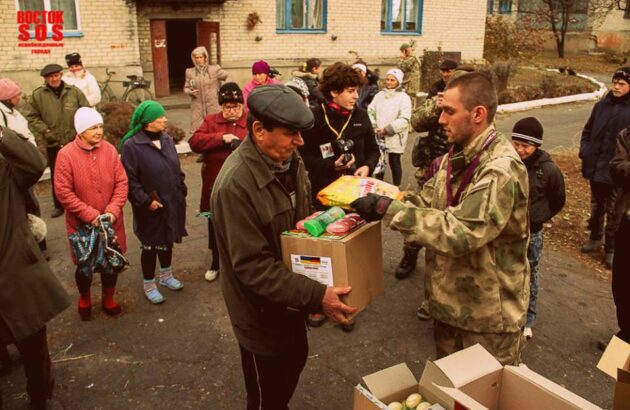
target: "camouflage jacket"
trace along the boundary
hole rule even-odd
[[[518,332],[524,323],[529,297],[530,274],[527,258],[528,234],[528,178],[526,169],[506,137],[499,135],[480,156],[480,164],[473,174],[471,182],[464,190],[459,205],[448,207],[445,187],[447,159],[443,160],[437,174],[425,184],[420,194],[406,193],[402,201],[393,201],[385,215],[384,222],[403,234],[406,240],[417,242],[426,247],[426,280],[429,297],[429,312],[434,319],[468,331],[483,333],[501,333]],[[451,159],[453,166],[453,193],[458,188],[466,168],[482,147],[493,127],[489,127]]]
[[[411,125],[416,132],[428,132],[426,136],[418,136],[418,157],[416,161],[416,155],[414,152],[414,166],[421,168],[427,168],[434,159],[447,153],[450,147],[445,133],[443,128],[438,122],[441,111],[436,104],[437,97],[433,97],[427,99],[413,111],[410,121]]]
[[[398,67],[404,74],[402,86],[409,95],[415,96],[420,90],[420,64],[418,58],[414,56],[409,56],[402,60],[398,63]]]

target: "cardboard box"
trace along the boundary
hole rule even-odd
[[[601,358],[597,366],[601,370],[617,380],[615,388],[613,410],[626,410],[630,408],[630,344],[629,344],[615,336],[613,336]]]
[[[538,374],[523,365],[519,366],[503,366],[479,344],[435,361],[428,361],[418,383],[406,364],[400,364],[365,377],[363,379],[368,389],[358,385],[355,390],[354,410],[369,410],[386,409],[389,402],[403,399],[413,392],[419,392],[426,401],[439,404],[448,409],[491,410],[514,410],[547,409],[561,410],[596,409],[600,408]]]
[[[334,238],[304,236],[282,235],[281,242],[284,264],[295,273],[304,274],[329,286],[352,286],[352,290],[349,295],[342,297],[342,301],[347,304],[359,308],[357,314],[382,293],[384,288],[381,222],[373,222],[360,227],[343,238]]]

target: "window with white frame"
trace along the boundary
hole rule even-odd
[[[22,11],[63,11],[63,28],[64,32],[69,31],[76,31],[80,30],[79,17],[79,0],[16,0],[16,6],[17,10]]]
[[[381,32],[388,33],[412,33],[416,34],[421,32],[423,0],[382,0],[381,15]]]
[[[296,31],[302,32],[306,31],[315,32],[326,32],[326,20],[327,0],[276,0],[276,23],[277,31],[285,32]]]

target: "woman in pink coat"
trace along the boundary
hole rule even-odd
[[[128,188],[127,176],[115,147],[103,139],[103,118],[95,109],[83,107],[75,112],[74,123],[78,135],[73,141],[62,148],[58,155],[55,170],[55,189],[66,212],[66,226],[68,234],[76,232],[79,227],[89,223],[98,226],[100,216],[107,214],[112,222],[122,253],[126,252],[126,239],[123,221],[123,207],[127,200]],[[114,301],[114,296],[117,279],[117,273],[101,274],[102,290],[102,310],[110,316],[118,316],[123,309]],[[91,298],[91,289],[92,275],[86,275],[76,270],[75,279],[80,295],[78,311],[81,318],[87,321],[91,316],[92,307]],[[77,264],[77,260],[71,249],[72,260]]]
[[[250,92],[257,87],[263,85],[281,84],[283,83],[269,76],[270,67],[268,63],[263,60],[261,60],[254,63],[252,67],[252,79],[244,86],[242,91],[244,100],[245,107],[247,110],[247,99]]]

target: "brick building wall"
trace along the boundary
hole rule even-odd
[[[115,78],[122,79],[127,74],[140,74],[138,41],[135,6],[133,2],[127,3],[123,0],[79,0],[78,4],[80,17],[79,21],[82,37],[63,37],[63,47],[49,49],[51,54],[33,54],[30,49],[18,47],[18,28],[16,22],[16,0],[0,0],[0,69],[0,76],[4,76],[17,80],[25,91],[40,85],[42,81],[38,71],[45,65],[52,62],[65,66],[64,56],[72,52],[79,52],[85,65],[99,80],[104,78],[105,66],[117,71]],[[116,93],[122,94],[122,87],[118,84],[113,86]]]
[[[326,33],[276,33],[276,17],[275,2],[270,0],[229,0],[221,5],[166,5],[153,2],[137,3],[141,66],[147,72],[153,72],[150,44],[150,20],[164,18],[197,19],[220,22],[222,66],[230,70],[236,81],[243,83],[249,79],[251,63],[259,59],[265,59],[286,76],[300,62],[310,57],[319,57],[326,63],[340,60],[349,62],[355,59],[347,51],[354,50],[371,65],[392,66],[397,61],[399,45],[412,39],[416,42],[416,54],[420,55],[423,49],[436,50],[439,46],[445,51],[460,51],[464,60],[477,60],[482,58],[486,11],[486,0],[425,0],[422,15],[422,35],[403,35],[381,34],[380,27],[381,0],[328,0]],[[246,28],[247,14],[257,11],[262,21],[251,31]],[[338,37],[332,41],[332,34]],[[257,35],[263,39],[256,41]]]

